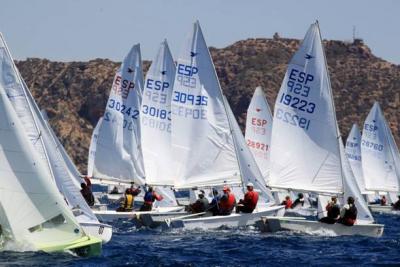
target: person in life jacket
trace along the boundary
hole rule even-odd
[[[380,200],[380,205],[382,206],[386,206],[387,204],[387,200],[385,195],[384,194]]]
[[[132,182],[131,185],[130,190],[132,195],[135,197],[140,194],[141,191],[139,187],[135,187],[134,182]]]
[[[128,212],[133,210],[134,201],[134,197],[132,194],[130,188],[126,189],[124,199],[123,197],[123,201],[121,201],[121,203],[120,207],[118,207],[116,211],[119,212]]]
[[[319,221],[323,223],[332,224],[336,223],[340,217],[340,207],[337,203],[337,198],[336,196],[332,196],[331,199],[326,206],[327,216],[320,219]]]
[[[353,197],[349,196],[347,200],[347,204],[343,206],[343,207],[340,212],[340,218],[338,221],[338,222],[347,226],[353,226],[356,221],[357,215],[357,209],[355,205],[355,201]]]
[[[217,189],[213,188],[213,198],[210,204],[209,205],[208,211],[212,212],[213,216],[215,216],[219,214],[220,210],[219,211],[219,206],[220,196]]]
[[[95,202],[95,200],[92,192],[89,186],[88,187],[86,183],[81,183],[81,189],[80,191],[83,197],[87,203],[90,207],[94,206]]]
[[[236,208],[236,213],[242,212],[245,213],[252,213],[256,207],[259,197],[258,192],[254,191],[254,186],[251,182],[246,185],[247,189],[247,191],[245,195],[244,196],[244,200],[240,199]]]
[[[292,208],[291,207],[293,203],[289,195],[287,196],[286,196],[284,201],[280,202],[282,203],[280,204],[285,206],[285,210],[286,209]]]
[[[209,207],[209,202],[207,198],[206,199],[204,190],[200,190],[200,194],[198,195],[198,199],[193,204],[189,205],[189,210],[193,213],[199,213],[207,211]]]
[[[293,203],[291,207],[291,209],[300,208],[298,207],[303,207],[304,205],[304,197],[303,193],[298,193],[298,197]]]
[[[394,203],[392,205],[392,209],[395,210],[400,210],[400,194],[398,197],[398,200]]]
[[[223,194],[219,201],[218,205],[219,207],[219,215],[230,215],[235,207],[236,201],[234,194],[233,194],[228,186],[224,186],[223,189]]]
[[[153,206],[154,201],[161,201],[163,198],[163,196],[156,193],[153,189],[153,187],[149,186],[147,190],[145,190],[144,201],[143,205],[141,206],[140,211],[151,211]]]
[[[87,175],[85,175],[84,178],[84,180],[86,184],[90,189],[91,191],[92,189],[92,184],[89,176]]]

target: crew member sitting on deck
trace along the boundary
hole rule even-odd
[[[219,203],[220,197],[217,189],[214,188],[213,191],[213,198],[209,206],[208,211],[212,212],[213,216],[215,216],[219,214]]]
[[[332,196],[326,207],[327,215],[327,217],[324,217],[319,220],[320,222],[329,224],[333,224],[337,222],[340,216],[340,207],[337,203],[337,198],[336,196]]]
[[[92,186],[90,178],[88,175],[85,175],[84,178],[84,180],[87,186],[88,186],[90,190],[92,190]]]
[[[135,197],[131,194],[131,190],[129,189],[130,188],[126,189],[124,198],[122,202],[121,201],[121,206],[115,211],[119,212],[128,212],[133,210],[134,198]]]
[[[291,209],[293,209],[304,206],[304,197],[303,193],[298,193],[298,197],[293,203],[291,207]]]
[[[153,189],[153,187],[149,186],[147,190],[146,192],[145,190],[144,201],[144,202],[140,209],[140,211],[151,211],[153,206],[154,201],[161,201],[163,198],[163,196],[156,193]]]
[[[119,190],[118,190],[117,186],[114,186],[112,190],[111,190],[109,194],[119,194]]]
[[[341,209],[340,214],[340,219],[337,221],[347,226],[353,226],[356,221],[357,215],[357,209],[355,205],[355,201],[353,197],[349,196],[347,200],[347,204]]]
[[[386,206],[387,204],[387,200],[385,195],[383,195],[380,200],[380,205],[382,206]]]
[[[85,200],[90,207],[94,206],[95,201],[91,190],[87,185],[86,183],[81,183],[81,189],[80,191]]]
[[[209,206],[209,202],[207,198],[205,196],[205,192],[202,190],[200,190],[200,194],[197,196],[199,197],[196,201],[196,202],[190,205],[189,206],[189,210],[193,213],[199,213],[207,211],[207,210]]]
[[[392,205],[393,210],[400,210],[400,194],[398,197],[398,201],[397,201],[393,204]]]
[[[223,194],[219,201],[218,206],[219,204],[219,215],[230,215],[235,207],[236,201],[234,194],[233,194],[228,186],[224,186],[223,189]]]
[[[254,186],[251,182],[246,185],[247,189],[247,191],[245,195],[244,196],[244,200],[240,199],[237,206],[236,207],[236,213],[242,212],[245,213],[252,213],[256,207],[259,197],[258,192],[254,191]]]
[[[286,209],[292,208],[291,207],[293,203],[289,195],[284,198],[286,199],[281,202],[282,203],[280,204],[285,206],[285,210]]]

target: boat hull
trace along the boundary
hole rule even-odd
[[[368,205],[368,206],[371,211],[371,212],[382,213],[389,214],[393,214],[400,215],[400,211],[398,210],[394,210],[393,211],[392,206],[388,206],[374,205]]]
[[[89,223],[80,223],[80,224],[84,231],[87,235],[101,239],[103,244],[107,243],[111,240],[112,236],[112,226],[106,224],[98,223],[93,223],[87,222]]]
[[[234,228],[247,226],[255,224],[256,221],[260,219],[261,216],[283,216],[285,211],[284,206],[272,206],[270,207],[264,208],[260,211],[256,211],[252,213],[234,213],[230,215],[226,216],[209,216],[194,218],[176,218],[167,220],[161,225],[165,229],[174,228],[197,229],[216,229],[224,226]]]
[[[286,216],[291,216],[295,217],[299,216],[306,217],[317,216],[318,212],[317,213],[317,209],[313,208],[300,208],[298,209],[287,209],[285,213]]]
[[[78,239],[68,243],[58,244],[37,244],[37,248],[42,251],[50,253],[55,252],[71,251],[75,253],[79,256],[86,257],[97,256],[101,256],[102,246],[102,240],[96,237],[85,236]]]
[[[112,222],[118,220],[136,220],[140,218],[141,216],[148,215],[167,216],[177,212],[181,212],[184,208],[185,207],[176,206],[178,207],[160,207],[152,211],[141,211],[121,212],[117,212],[113,210],[94,210],[93,212],[100,221],[105,222]],[[182,215],[182,213],[179,214]]]
[[[314,234],[328,236],[340,236],[355,235],[373,237],[381,237],[383,233],[384,229],[384,225],[378,224],[357,224],[353,226],[347,226],[338,223],[334,224],[327,224],[316,221],[305,220],[304,218],[296,218],[274,217],[262,217],[261,220],[256,223],[257,227],[263,232],[274,232],[282,230],[286,230],[305,233],[310,234]]]

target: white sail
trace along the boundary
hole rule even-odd
[[[347,198],[351,196],[355,199],[355,204],[357,208],[357,224],[367,224],[374,223],[374,219],[370,211],[366,202],[365,201],[357,184],[357,182],[348,159],[345,153],[345,148],[340,140],[340,148],[341,160],[343,168],[344,183],[343,191],[344,189],[344,197],[343,204],[347,203]]]
[[[88,156],[87,174],[89,177],[93,177],[94,161],[96,151],[97,143],[100,127],[102,123],[103,117],[100,117],[92,133]]]
[[[270,187],[287,188],[309,191],[338,193],[342,191],[342,178],[338,138],[339,138],[334,106],[328,73],[318,23],[311,25],[302,43],[290,62],[277,98],[275,106],[271,145],[271,168]]]
[[[0,83],[0,112],[1,116],[0,123],[0,225],[2,225],[3,232],[7,234],[18,243],[28,243],[39,249],[49,246],[55,246],[68,243],[81,238],[84,234],[51,178],[38,153],[29,139],[27,133],[10,102],[2,85]]]
[[[262,88],[261,87],[257,87],[251,100],[247,113],[245,136],[246,142],[256,161],[266,181],[266,183],[269,176],[270,164],[270,148],[272,129],[272,114]]]
[[[141,114],[142,147],[146,177],[146,183],[154,185],[174,185],[171,155],[172,155],[171,146],[171,98],[175,75],[175,65],[166,40],[161,43],[159,50],[146,75],[143,94]]]
[[[185,42],[182,52],[177,61],[177,69],[174,84],[171,109],[172,125],[172,146],[175,174],[175,186],[180,187],[205,186],[240,183],[239,169],[236,160],[235,151],[227,117],[223,102],[222,93],[211,57],[198,22],[196,22]]]
[[[364,125],[362,136],[361,146],[362,164],[366,190],[379,191],[396,192],[399,190],[399,186],[394,159],[388,138],[388,129],[386,129],[387,125],[385,119],[378,103],[375,102],[366,119]]]
[[[141,141],[140,124],[140,111],[142,95],[143,81],[142,64],[139,44],[132,47],[115,76],[103,118],[99,131],[94,161],[93,176],[97,178],[109,178],[127,181],[135,181],[140,184],[144,184],[144,179],[145,175],[144,171],[142,151],[140,145]]]
[[[228,117],[232,131],[238,162],[240,168],[240,172],[243,184],[243,189],[246,188],[246,184],[250,182],[254,184],[254,189],[259,193],[260,199],[260,203],[274,202],[274,198],[270,190],[266,187],[265,183],[264,178],[253,156],[247,145],[243,135],[228,102],[224,96],[225,106],[227,111]]]
[[[352,128],[348,137],[346,141],[345,151],[350,164],[351,168],[356,179],[357,184],[362,193],[366,193],[364,180],[362,168],[361,147],[361,134],[357,124],[353,124]]]

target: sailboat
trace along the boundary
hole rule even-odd
[[[29,245],[35,250],[42,250],[48,252],[71,250],[81,255],[99,255],[101,251],[101,239],[87,235],[76,219],[60,193],[42,157],[31,141],[33,136],[27,130],[26,125],[36,126],[30,117],[26,115],[25,111],[29,110],[29,104],[26,99],[21,80],[18,75],[10,54],[1,34],[0,38],[1,73],[0,78],[0,113],[2,117],[0,122],[0,223],[2,230],[2,239],[7,241],[2,249],[7,249],[7,244],[11,242],[21,245]],[[37,142],[42,142],[40,137],[36,136]]]
[[[210,216],[204,213],[187,215],[166,220],[164,227],[183,227],[188,229],[197,228],[216,228],[223,225],[235,227],[252,224],[262,215],[274,215],[279,212],[284,212],[283,206],[273,206],[273,198],[270,191],[265,187],[264,179],[251,153],[248,149],[244,138],[228,104],[224,99],[211,57],[198,22],[196,22],[186,40],[182,51],[177,61],[177,67],[172,96],[171,118],[172,122],[172,138],[173,168],[176,172],[174,176],[175,188],[182,189],[215,187],[224,185],[241,186],[248,181],[251,180],[260,194],[260,200],[256,210],[250,214],[234,213],[228,216]]]
[[[400,186],[400,158],[398,149],[389,127],[378,102],[375,102],[368,115],[364,124],[361,142],[362,168],[364,176],[366,190],[376,192],[377,196],[382,193],[388,195],[388,199],[393,203],[396,201]],[[391,210],[391,206],[370,205],[371,211],[390,212]]]
[[[154,94],[150,97],[151,101],[167,103],[168,96],[165,92],[168,81],[163,79],[172,75],[171,69],[166,69],[163,75],[159,69],[166,66],[161,63],[170,53],[166,42],[163,42],[156,60],[153,64],[146,79],[146,88],[144,86],[139,43],[134,45],[124,60],[120,68],[116,73],[102,122],[98,124],[93,135],[91,148],[89,156],[90,169],[93,173],[93,181],[108,184],[121,184],[130,185],[131,181],[139,185],[152,184],[160,185],[156,189],[164,198],[152,211],[146,212],[133,211],[129,212],[117,212],[113,210],[95,210],[94,212],[101,221],[112,221],[118,219],[136,218],[145,214],[155,214],[162,215],[166,212],[180,211],[184,208],[177,205],[173,191],[168,187],[160,186],[166,181],[154,182],[162,178],[162,173],[155,174],[153,172],[164,171],[165,165],[159,169],[153,169],[154,165],[150,157],[158,147],[150,148],[155,145],[159,139],[159,146],[165,138],[160,134],[152,139],[152,143],[148,142],[147,136],[142,135],[142,127],[146,134],[151,134],[147,128],[149,120],[148,116],[160,119],[165,123],[168,115],[166,109],[149,104],[149,92],[165,90],[164,94]],[[145,167],[143,152],[148,159]],[[172,62],[172,66],[167,66],[174,69],[172,57],[167,62]],[[149,81],[151,73],[154,84]],[[142,97],[144,105],[148,108],[142,109]],[[151,123],[162,123],[155,119]],[[161,166],[162,162],[157,162],[156,166]],[[142,137],[146,138],[142,145]],[[142,115],[144,122],[140,122]],[[145,176],[148,171],[150,176]],[[155,87],[150,88],[150,84]]]
[[[351,227],[336,223],[331,225],[305,219],[287,218],[265,218],[258,224],[262,230],[268,229],[274,231],[282,229],[310,233],[326,233],[336,235],[352,235],[381,236],[383,232],[383,225],[373,224],[373,219],[355,183],[355,179],[345,155],[336,118],[335,110],[329,77],[318,22],[311,25],[302,43],[290,62],[275,104],[274,121],[271,145],[271,168],[270,187],[275,188],[286,188],[306,192],[314,192],[320,195],[339,195],[344,199],[351,194],[356,200],[356,205],[359,213],[357,223]]]

